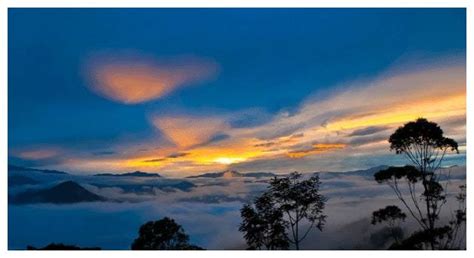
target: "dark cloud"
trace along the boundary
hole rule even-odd
[[[349,141],[349,144],[353,146],[358,146],[371,143],[378,142],[384,140],[388,140],[388,139],[387,135],[376,135],[374,136],[365,136],[355,137]]]
[[[350,134],[348,135],[349,137],[360,136],[365,136],[370,135],[387,130],[390,127],[384,126],[371,126],[369,127],[368,127],[360,129],[354,131]]]
[[[171,158],[172,159],[182,157],[189,155],[189,153],[181,152],[177,153],[174,153],[167,156],[167,158]]]
[[[259,143],[260,144],[255,144],[254,147],[270,147],[275,145],[277,143],[270,141],[269,142]]]
[[[144,160],[144,162],[152,163],[157,162],[159,162],[167,160],[167,158],[158,158],[154,159]]]
[[[117,153],[114,151],[100,151],[98,152],[94,152],[93,155],[96,156],[107,156],[112,155]]]

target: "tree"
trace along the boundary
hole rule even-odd
[[[264,193],[254,201],[254,204],[245,204],[241,210],[241,217],[244,219],[239,228],[239,231],[244,232],[244,237],[250,249],[256,249],[260,250],[264,247],[269,250],[274,250],[281,249],[285,250],[289,248],[289,243],[288,238],[285,232],[286,223],[283,219],[283,212],[280,210],[275,208],[271,195],[268,193]]]
[[[139,237],[135,239],[131,246],[132,250],[200,250],[203,248],[189,244],[189,236],[185,233],[183,228],[172,219],[166,217],[157,221],[150,221],[141,226],[139,230]]]
[[[438,240],[451,232],[446,233],[446,227],[438,227],[437,223],[441,209],[446,202],[446,189],[440,183],[442,170],[440,168],[447,152],[452,151],[458,153],[458,143],[452,139],[444,137],[442,129],[435,123],[422,118],[420,118],[413,122],[410,122],[399,128],[390,136],[389,141],[391,150],[395,150],[396,154],[402,154],[413,164],[402,167],[393,167],[377,172],[374,176],[376,181],[380,183],[386,183],[393,189],[397,197],[402,203],[406,209],[419,225],[422,228],[407,239],[412,247],[424,247],[427,245],[421,243],[413,244],[417,241],[425,241],[431,249],[439,249],[443,247]],[[406,182],[408,193],[403,193],[400,184]],[[416,192],[419,184],[422,188],[421,193]]]
[[[241,213],[243,220],[239,230],[245,233],[244,237],[251,248],[258,249],[263,246],[277,249],[283,249],[288,247],[289,243],[293,244],[298,251],[300,244],[306,237],[312,229],[317,228],[322,231],[326,216],[323,214],[326,198],[319,193],[320,183],[318,175],[314,175],[307,179],[302,181],[300,173],[294,172],[288,176],[280,178],[275,177],[271,180],[267,191],[254,201],[254,206],[247,204],[242,208]]]
[[[323,214],[326,198],[319,193],[320,184],[319,175],[314,175],[306,180],[301,180],[302,173],[294,172],[287,177],[279,178],[274,177],[271,181],[269,190],[277,207],[286,215],[287,223],[291,232],[289,240],[295,247],[298,251],[300,246],[301,241],[305,239],[309,232],[315,227],[322,231],[326,216]],[[310,223],[304,230],[302,223],[306,221]]]
[[[371,224],[375,225],[381,223],[386,223],[391,235],[395,242],[395,243],[399,243],[403,236],[403,232],[400,227],[400,222],[404,221],[406,217],[406,214],[402,212],[399,207],[393,205],[389,205],[382,209],[373,212]]]

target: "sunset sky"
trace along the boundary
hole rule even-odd
[[[64,170],[76,173],[123,172],[138,170],[177,177],[233,169],[243,172],[254,171],[270,171],[280,173],[296,170],[304,172],[353,170],[379,165],[403,164],[402,160],[389,151],[388,137],[398,126],[422,116],[440,124],[447,136],[456,140],[460,145],[461,154],[448,157],[448,164],[465,164],[466,86],[465,56],[466,50],[465,9],[147,9],[10,9],[9,14],[9,164],[32,167]]]

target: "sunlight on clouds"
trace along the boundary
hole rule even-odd
[[[222,131],[228,129],[228,126],[226,122],[220,118],[207,117],[191,117],[180,116],[176,117],[157,117],[153,119],[153,125],[157,128],[167,137],[177,145],[184,148],[192,146],[209,141],[213,136]]]
[[[408,121],[414,120],[420,117],[425,117],[435,121],[447,117],[463,116],[466,111],[466,99],[465,94],[458,94],[456,95],[440,97],[436,99],[420,99],[419,101],[412,103],[404,103],[392,106],[368,115],[357,116],[354,118],[348,117],[340,119],[326,125],[327,130],[345,130],[363,127],[387,125],[400,125]]]
[[[144,59],[128,59],[127,58],[109,61],[105,60],[94,61],[90,69],[89,75],[92,79],[91,89],[99,95],[108,99],[126,104],[134,104],[153,100],[161,97],[180,87],[199,82],[209,79],[215,75],[217,71],[217,65],[213,62],[208,60],[195,58],[178,58],[170,60],[156,62]]]
[[[235,158],[229,157],[221,157],[214,160],[214,161],[218,163],[227,165],[239,162],[245,161],[245,159],[243,158],[233,157]]]
[[[331,151],[338,150],[342,149],[346,147],[346,144],[338,143],[335,143],[331,144],[314,144],[311,149],[301,150],[291,151],[287,153],[287,156],[291,158],[299,158],[307,156],[312,155],[329,152]]]

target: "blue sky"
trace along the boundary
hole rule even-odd
[[[382,134],[377,139],[385,137],[390,130],[417,116],[425,116],[441,123],[446,132],[462,143],[465,139],[465,103],[459,103],[459,94],[465,93],[466,14],[464,9],[9,9],[9,161],[24,165],[57,168],[81,172],[142,169],[173,174],[186,174],[236,166],[244,170],[252,170],[252,164],[269,164],[268,169],[290,162],[289,168],[304,169],[313,162],[356,154],[364,151],[386,150],[386,146],[355,146],[348,137],[353,131],[375,126]],[[450,89],[458,94],[441,99],[428,96],[431,107],[421,107],[409,115],[396,113],[396,118],[367,118],[371,123],[350,122],[355,126],[340,125],[340,121],[381,110],[393,110],[410,95],[422,94],[426,87],[432,87],[433,94],[442,95]],[[348,109],[324,105],[347,95]],[[392,100],[393,92],[400,84],[400,99]],[[311,118],[311,107],[326,112]],[[325,125],[333,121],[339,127],[329,132]],[[266,144],[265,149],[248,151],[249,147]],[[301,140],[282,143],[284,137]],[[279,149],[267,148],[278,140]],[[312,135],[317,125],[325,130]],[[375,99],[372,108],[362,105]],[[444,110],[433,110],[433,106],[444,106]],[[347,168],[340,164],[334,168]],[[376,159],[376,154],[366,154]]]

